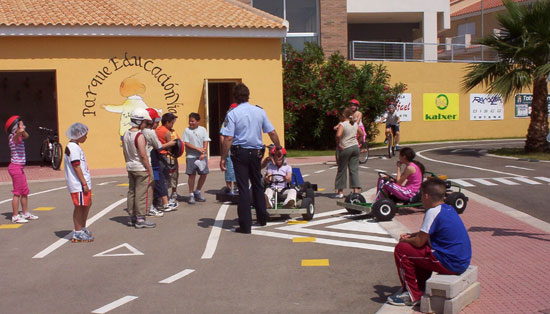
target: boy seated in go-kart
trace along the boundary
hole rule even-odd
[[[377,196],[375,201],[384,197],[384,194],[379,190],[383,190],[388,197],[392,195],[399,200],[404,201],[409,201],[419,193],[423,178],[423,174],[425,170],[424,166],[419,162],[413,159],[416,155],[413,149],[409,147],[404,147],[399,152],[399,159],[397,162],[397,177],[394,181],[387,177],[381,177],[378,179],[377,190]],[[405,165],[402,171],[401,167],[402,165]]]
[[[277,192],[281,193],[282,199],[284,197],[283,208],[294,208],[296,204],[297,193],[296,189],[288,187],[292,180],[292,167],[286,163],[286,151],[283,147],[279,158],[277,155],[275,146],[269,148],[269,156],[262,161],[262,168],[267,167],[265,178],[265,182],[270,185],[266,188],[265,193],[267,208],[273,208],[275,204],[273,204],[274,200],[274,194]]]

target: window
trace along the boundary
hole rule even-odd
[[[469,23],[458,25],[458,36],[462,36],[468,34],[475,35],[475,22],[470,22],[472,23]]]
[[[319,19],[318,0],[251,0],[251,5],[254,7],[289,21],[289,30],[284,41],[290,44],[297,50],[303,50],[305,42],[318,42],[318,21]]]

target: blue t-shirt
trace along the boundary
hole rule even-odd
[[[470,263],[472,253],[470,239],[466,229],[462,221],[452,206],[446,204],[442,204],[428,210],[425,215],[420,231],[429,234],[429,241],[434,255],[442,264],[447,269],[459,274],[465,271],[468,267]]]
[[[222,136],[233,136],[233,145],[238,145],[248,149],[261,149],[263,145],[262,133],[268,133],[273,131],[274,127],[270,122],[264,110],[258,106],[254,106],[246,102],[247,103],[242,103],[228,113],[224,122],[225,126],[222,131]]]

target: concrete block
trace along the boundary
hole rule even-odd
[[[432,296],[424,295],[421,300],[421,304],[420,308],[421,312],[425,313],[448,314],[453,314],[458,313],[465,307],[474,301],[479,298],[481,290],[481,286],[479,282],[475,282],[467,288],[452,299],[448,299],[444,297],[440,296]]]
[[[429,296],[439,296],[448,299],[452,299],[471,285],[477,281],[478,274],[478,270],[477,266],[470,266],[462,275],[443,275],[435,273],[426,281],[426,294]]]

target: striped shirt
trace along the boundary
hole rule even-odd
[[[15,143],[13,139],[14,139],[15,134],[10,134],[9,137],[9,145],[11,153],[11,163],[14,164],[25,165],[26,163],[26,158],[24,141],[23,141],[22,137],[19,138],[19,142]]]

